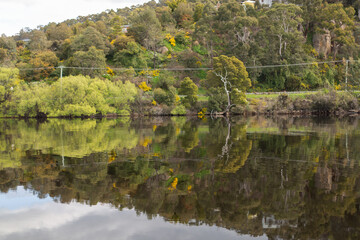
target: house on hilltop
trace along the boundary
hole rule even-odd
[[[261,5],[266,5],[270,7],[271,7],[273,3],[277,2],[281,3],[283,2],[287,2],[284,0],[258,0]],[[246,6],[247,5],[249,5],[254,6],[254,5],[256,1],[252,0],[247,0],[242,3],[242,4]]]
[[[259,3],[262,5],[268,5],[270,8],[273,2],[273,0],[259,0]]]

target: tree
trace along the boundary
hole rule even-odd
[[[182,99],[182,101],[183,105],[187,108],[190,108],[194,106],[197,102],[198,98],[197,93],[198,95],[198,88],[194,82],[188,77],[186,77],[181,83],[180,85],[179,94],[184,95],[186,96]]]
[[[207,77],[207,85],[210,87],[223,88],[226,94],[227,98],[227,106],[225,112],[229,112],[232,106],[232,96],[231,92],[235,90],[241,93],[243,97],[247,89],[251,86],[251,82],[249,78],[245,67],[242,61],[239,60],[235,57],[229,57],[222,55],[222,56],[214,58],[214,65],[213,70],[209,71]],[[233,99],[234,100],[238,102],[238,100]]]
[[[204,8],[204,4],[200,3],[197,3],[195,7],[193,18],[195,22],[199,21],[202,16]]]
[[[199,41],[204,45],[206,46],[208,55],[208,56],[212,62],[213,59],[214,53],[214,46],[219,40],[220,42],[219,37],[216,33],[215,28],[216,30],[216,22],[215,15],[216,17],[216,12],[213,5],[209,3],[204,6],[204,7],[202,16],[195,26],[195,35],[198,40]]]
[[[103,50],[106,55],[109,51],[109,47],[107,46],[106,39],[100,32],[93,27],[87,27],[82,34],[76,36],[74,39],[71,43],[71,48],[74,52],[79,51],[88,51],[91,47],[95,47],[97,49]]]
[[[97,75],[101,74],[105,72],[106,64],[106,60],[105,55],[103,50],[96,49],[93,45],[92,47],[90,47],[88,51],[79,51],[75,52],[73,57],[69,60],[69,66],[75,67],[86,68],[84,69],[71,69],[71,74],[79,74],[88,75],[93,77]]]
[[[64,23],[58,24],[52,23],[48,25],[48,26],[46,29],[46,33],[50,41],[63,41],[66,39],[70,38],[72,35],[72,31],[70,27]]]
[[[166,2],[166,3],[172,11],[173,12],[174,12],[176,8],[177,8],[180,3],[186,3],[186,0],[169,0],[167,1]]]
[[[318,16],[318,25],[316,30],[319,32],[323,32],[325,29],[329,31],[331,36],[332,48],[333,55],[334,59],[335,59],[340,48],[345,45],[349,46],[353,46],[355,44],[355,40],[353,34],[354,23],[353,18],[355,11],[352,7],[344,8],[342,4],[340,3],[333,4],[329,4],[325,3],[324,7],[320,12]]]
[[[126,45],[126,48],[119,51],[114,55],[114,61],[124,67],[142,68],[146,68],[147,66],[145,51],[143,50],[139,44],[133,41],[129,41]]]
[[[322,0],[290,0],[289,2],[297,5],[301,7],[302,11],[303,26],[303,32],[305,37],[307,37],[310,32],[313,31],[314,24],[316,23],[316,19],[321,10],[321,8]]]
[[[2,103],[10,99],[12,93],[15,87],[21,83],[21,81],[19,77],[19,70],[15,68],[0,68],[0,103]]]
[[[28,46],[29,50],[34,51],[39,51],[46,50],[50,47],[51,43],[51,42],[47,40],[46,34],[43,32],[38,30],[34,30],[31,34],[31,38],[30,36],[31,41],[30,41]]]
[[[16,43],[14,39],[10,37],[5,37],[7,36],[3,35],[0,38],[0,63],[3,65],[7,65],[11,66],[13,61],[16,59]]]
[[[110,39],[115,39],[117,36],[124,35],[122,32],[122,28],[124,20],[119,16],[115,15],[110,21],[111,31],[109,38],[110,36]]]
[[[154,68],[156,68],[156,52],[158,43],[162,39],[161,35],[161,25],[158,19],[154,10],[150,8],[146,8],[132,17],[132,25],[129,31],[130,35],[134,36],[135,40],[145,46],[149,50],[153,52],[153,60]]]
[[[52,73],[53,73],[55,69],[54,69],[58,64],[59,59],[57,57],[55,53],[49,50],[45,51],[39,51],[33,54],[32,55],[30,61],[27,63],[22,63],[18,64],[18,67],[23,68],[34,68],[33,70],[29,70],[20,72],[20,77],[26,81],[38,81],[43,80],[49,78]]]
[[[178,26],[185,27],[187,27],[193,22],[192,19],[194,13],[190,4],[185,2],[181,2],[175,10],[174,13],[174,18],[176,19]]]
[[[293,38],[294,39],[299,39],[301,35],[299,31],[297,30],[299,25],[303,21],[301,17],[302,12],[301,8],[293,4],[276,4],[266,12],[266,17],[262,20],[266,22],[265,23],[270,35],[275,36],[278,41],[278,55],[282,58],[289,45],[294,44]],[[298,40],[294,43],[298,45]]]

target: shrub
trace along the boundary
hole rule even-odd
[[[193,82],[190,78],[186,77],[181,83],[180,85],[179,94],[184,95],[186,95],[182,100],[183,105],[188,109],[195,105],[196,105],[198,98],[197,93],[198,95],[198,89],[197,85],[193,83]]]
[[[168,90],[174,85],[176,80],[175,79],[172,73],[168,71],[164,71],[166,72],[161,72],[161,73],[158,78],[158,80],[155,85],[157,88],[161,88],[167,90]]]
[[[285,81],[285,89],[289,91],[295,91],[300,90],[301,86],[301,78],[297,76],[293,75],[292,75],[288,77],[287,77]]]
[[[292,102],[292,101],[288,94],[280,94],[277,98],[274,104],[273,109],[278,110],[291,110],[292,108],[291,104]]]
[[[223,111],[226,109],[227,103],[227,98],[225,93],[224,95],[224,90],[220,88],[212,88],[210,89],[209,89],[208,93],[207,93],[209,97],[208,106],[209,111],[219,111],[217,112]]]
[[[336,104],[336,92],[333,90],[328,90],[326,89],[322,91],[319,91],[319,93],[311,95],[310,98],[312,101],[312,109],[316,111],[325,112],[330,112],[335,110]]]
[[[172,115],[184,115],[186,114],[186,110],[184,105],[177,105],[171,112]]]
[[[167,105],[169,106],[175,103],[176,101],[176,90],[174,87],[170,87],[168,91],[166,91],[160,88],[156,88],[154,91],[154,99],[157,103],[162,104],[162,103]]]
[[[20,116],[33,117],[40,115],[44,115],[56,117],[63,116],[89,116],[97,114],[103,114],[121,112],[121,110],[128,110],[130,102],[133,102],[137,93],[137,89],[135,85],[129,82],[124,83],[120,82],[113,83],[108,80],[92,79],[89,77],[78,76],[74,77],[67,77],[50,85],[42,83],[28,85],[24,84],[14,89],[14,93],[9,104],[10,108],[14,110],[14,114]]]
[[[175,39],[176,43],[186,46],[188,46],[190,44],[190,40],[189,36],[182,32],[181,32],[177,34],[176,33]]]
[[[354,110],[359,108],[359,106],[357,98],[353,95],[347,92],[345,92],[337,95],[337,108],[345,111]]]

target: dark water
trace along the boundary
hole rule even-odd
[[[34,121],[0,120],[0,239],[223,239],[360,239],[360,127],[358,118],[341,119],[281,118],[188,119],[184,118],[154,118],[138,120],[123,119],[113,120],[52,120],[42,123]]]

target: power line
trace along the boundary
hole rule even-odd
[[[340,63],[344,62],[341,60],[337,60],[339,61],[332,61],[320,62],[304,63],[289,64],[277,65],[272,65],[256,66],[252,66],[246,67],[247,69],[262,68],[270,68],[285,67],[298,66],[302,66],[315,65],[319,64],[336,63]]]
[[[268,65],[246,66],[244,66],[248,69],[274,68],[282,67],[303,66],[315,65],[319,64],[338,63],[342,63],[345,61],[339,60],[336,61],[325,61],[321,62],[301,63],[290,64]],[[160,69],[160,68],[156,69],[136,68],[112,68],[112,70],[124,71],[128,70],[141,71],[192,71],[209,70],[213,70],[213,68],[164,68]],[[44,70],[51,69],[69,69],[90,70],[107,70],[107,68],[82,67],[60,66],[58,67],[53,67],[31,68],[19,68],[19,71]],[[346,62],[348,61],[350,60],[346,60]]]

